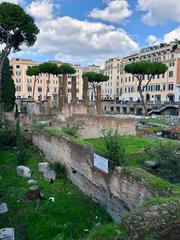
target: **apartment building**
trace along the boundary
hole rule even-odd
[[[144,96],[146,101],[159,102],[169,102],[180,101],[180,45],[176,42],[172,42],[169,44],[162,44],[155,46],[149,47],[141,50],[137,53],[123,58],[116,58],[110,59],[105,62],[105,66],[104,73],[110,77],[109,81],[102,84],[102,99],[114,99],[121,100],[136,101],[140,98],[139,96],[139,92],[137,91],[138,83],[137,79],[130,74],[125,73],[124,69],[125,65],[131,63],[135,61],[147,60],[153,62],[161,62],[167,65],[168,69],[166,73],[164,74],[154,76],[150,83],[147,87],[144,92]],[[148,82],[147,76],[143,82],[144,85]]]
[[[33,92],[33,87],[35,78],[27,76],[26,72],[29,67],[35,66],[40,64],[40,62],[36,62],[32,60],[28,59],[17,58],[13,58],[11,62],[11,63],[13,70],[13,77],[16,89],[16,97],[19,98],[32,98]],[[43,99],[45,99],[47,86],[48,76],[45,74],[41,74],[38,78],[37,83],[36,81],[35,96],[36,101],[39,97],[41,95]],[[85,69],[79,65],[74,65],[72,64],[70,65],[76,69],[76,75],[75,73],[76,78],[77,88],[77,98],[78,100],[82,100],[82,85],[83,83],[82,78],[83,72],[87,69]],[[55,99],[58,93],[59,83],[58,78],[56,75],[51,75],[50,80],[50,82],[48,92],[48,96],[52,96]],[[67,90],[68,100],[70,103],[71,97],[71,76],[68,76],[67,82],[68,84]],[[57,61],[51,60],[49,61],[58,64],[56,65],[61,65],[62,63],[61,61]]]

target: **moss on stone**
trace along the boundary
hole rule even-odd
[[[82,146],[87,148],[88,147],[90,146],[87,144],[82,140],[78,138],[72,137],[74,136],[69,135],[64,132],[63,131],[62,129],[58,128],[45,127],[44,130],[51,134],[53,134],[55,136],[61,137],[65,137],[66,139],[71,141],[71,142]]]

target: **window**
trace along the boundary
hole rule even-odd
[[[56,85],[57,84],[57,80],[55,80],[52,82]]]
[[[20,71],[16,71],[16,75],[19,76],[21,75]]]
[[[16,65],[16,69],[17,67],[19,70],[20,66],[21,65]]]
[[[21,82],[21,79],[16,79],[16,82],[19,83]]]
[[[28,92],[32,92],[32,87],[28,86]]]
[[[16,86],[16,91],[19,92],[21,91],[21,86]]]
[[[173,71],[169,71],[169,77],[173,77]]]
[[[168,90],[171,91],[173,90],[173,84],[169,84],[168,86]]]
[[[27,83],[32,83],[32,81],[33,80],[29,79],[28,78]]]
[[[129,83],[131,81],[131,77],[129,77]]]
[[[162,78],[166,77],[165,76],[165,74],[162,74]]]
[[[164,83],[163,87],[163,91],[167,90],[166,89],[166,85]]]
[[[175,62],[170,62],[169,65],[170,67],[174,67],[175,66]]]
[[[57,93],[57,88],[55,86],[54,91],[54,93]]]
[[[38,92],[42,92],[42,87],[38,87]]]
[[[156,85],[156,91],[160,91],[160,85]]]
[[[42,84],[42,80],[38,80],[38,84]]]

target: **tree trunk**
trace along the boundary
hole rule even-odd
[[[142,91],[141,84],[140,86],[139,84],[138,89],[140,95],[141,101],[145,114],[146,117],[147,115],[147,110],[145,105],[144,98]]]
[[[88,106],[88,79],[85,77],[83,77],[83,100],[84,106]]]
[[[47,86],[46,93],[46,99],[47,101],[48,93],[48,89],[50,91],[49,87],[50,85],[50,74],[48,74]]]
[[[35,88],[37,80],[36,76],[35,76],[33,88],[33,100],[34,98],[35,92]]]
[[[40,95],[39,104],[39,110],[41,114],[42,112],[42,95]]]
[[[99,86],[101,85],[97,86],[97,90],[96,103],[96,110],[98,115],[102,114],[101,113],[101,86]]]
[[[58,97],[58,109],[61,113],[62,112],[64,103],[63,90],[63,79],[60,75],[59,77],[59,82]]]
[[[71,91],[72,97],[71,102],[72,104],[76,104],[77,102],[77,96],[76,81],[76,76],[72,76],[72,82]]]
[[[67,90],[67,75],[65,74],[63,74],[63,92],[64,104],[68,103]]]

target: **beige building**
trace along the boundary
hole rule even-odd
[[[29,67],[35,66],[40,64],[40,62],[36,62],[29,59],[12,58],[11,64],[13,68],[13,77],[16,89],[16,97],[19,98],[32,98],[33,94],[33,89],[34,79],[36,78],[27,76],[26,72]],[[35,93],[35,99],[37,100],[40,95],[43,99],[45,99],[47,86],[47,82],[48,76],[45,74],[41,74],[38,79],[36,84]],[[76,78],[77,88],[77,96],[78,100],[82,100],[82,87],[83,82],[82,79],[82,75],[84,71],[87,71],[87,68],[84,68],[79,65],[74,65],[70,64],[76,69],[76,75],[75,73]],[[58,77],[55,75],[51,75],[50,80],[50,85],[48,93],[49,96],[53,96],[55,98],[58,93],[59,84]],[[71,76],[68,76],[68,86],[67,91],[68,99],[70,102],[71,98]],[[58,65],[60,65],[63,63],[59,61],[49,61],[55,63]]]
[[[157,46],[149,47],[142,50],[136,54],[132,55],[122,58],[116,58],[110,59],[105,62],[105,66],[104,73],[110,77],[110,80],[102,85],[102,98],[105,99],[136,101],[139,99],[139,93],[137,90],[138,83],[136,78],[135,78],[130,74],[125,73],[124,68],[125,65],[134,61],[146,60],[154,62],[162,62],[167,65],[168,69],[165,74],[157,75],[152,79],[150,83],[145,90],[144,94],[145,100],[155,102],[161,101],[162,102],[176,102],[180,101],[180,46],[176,42],[172,42],[169,44],[161,44]],[[148,79],[146,78],[144,81],[144,86]]]

